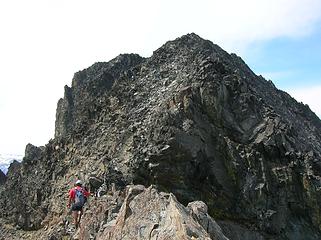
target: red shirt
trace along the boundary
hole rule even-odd
[[[83,188],[79,186],[75,186],[77,187],[71,189],[69,192],[69,197],[73,200],[75,199],[76,189],[79,190],[81,190],[86,198],[87,197],[91,194]]]

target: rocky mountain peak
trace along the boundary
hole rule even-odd
[[[185,220],[192,224],[184,230],[183,236],[194,237],[203,235],[204,239],[218,234],[221,238],[238,239],[240,235],[247,239],[320,239],[321,177],[321,122],[308,106],[298,103],[286,93],[277,89],[272,82],[254,74],[240,57],[226,52],[216,45],[193,34],[188,34],[163,45],[148,58],[143,58],[135,54],[123,54],[106,63],[97,63],[75,74],[71,87],[66,86],[64,97],[60,99],[57,106],[55,138],[43,147],[27,146],[26,155],[22,163],[12,164],[9,170],[7,182],[0,189],[2,196],[0,206],[4,210],[1,217],[25,230],[40,230],[53,237],[75,236],[64,231],[61,225],[54,224],[57,218],[65,214],[65,194],[76,179],[82,179],[99,198],[92,200],[91,209],[85,212],[86,224],[80,232],[103,239],[107,236],[122,236],[122,229],[132,233],[131,239],[138,239],[135,229],[153,229],[141,233],[144,237],[159,233],[166,236],[172,211],[156,211],[151,216],[161,216],[150,219],[150,215],[139,218],[134,213],[141,209],[148,213],[155,202],[163,206],[171,205],[179,224],[172,227],[180,227]],[[204,226],[204,221],[193,214],[194,209],[203,213],[205,221],[211,221],[215,233],[211,234]],[[143,186],[132,188],[142,193],[143,202],[128,192],[128,185]],[[160,200],[147,199],[151,205],[141,206],[151,192]],[[177,197],[169,199],[163,196],[170,193]],[[176,203],[176,199],[185,206],[193,202],[186,208]]]
[[[167,60],[171,58],[180,57],[189,61],[198,60],[199,64],[213,62],[217,64],[217,71],[222,71],[230,70],[231,72],[235,71],[244,73],[248,76],[252,75],[254,78],[255,74],[251,70],[240,57],[233,53],[229,54],[217,45],[208,40],[203,39],[194,33],[190,33],[176,39],[172,41],[169,41],[161,47],[155,51],[152,57],[159,58],[167,59]],[[223,70],[223,65],[226,68]]]

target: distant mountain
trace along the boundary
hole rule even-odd
[[[13,161],[16,160],[20,162],[22,160],[23,156],[18,154],[0,154],[0,167],[1,171],[5,173],[6,174],[8,170],[8,168]]]

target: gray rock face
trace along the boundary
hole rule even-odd
[[[307,106],[297,102],[286,93],[275,88],[273,84],[260,76],[256,76],[236,54],[229,54],[216,45],[192,33],[165,44],[146,59],[133,54],[121,55],[107,63],[97,63],[87,69],[75,74],[71,87],[65,87],[65,97],[59,100],[57,108],[55,138],[42,148],[29,147],[22,164],[9,171],[0,202],[1,209],[5,209],[2,216],[18,224],[24,229],[41,229],[43,221],[49,221],[63,213],[66,192],[75,179],[81,178],[87,183],[92,175],[104,180],[103,186],[115,185],[115,189],[122,189],[129,184],[156,185],[161,191],[172,192],[183,205],[193,201],[203,201],[208,206],[208,214],[220,223],[225,236],[231,239],[275,239],[320,239],[321,213],[321,121]],[[207,216],[201,204],[198,217]],[[211,228],[216,229],[217,225],[211,223]]]
[[[86,129],[90,123],[92,121],[96,120],[97,115],[102,109],[94,102],[91,100],[98,98],[111,89],[114,83],[124,72],[140,63],[142,59],[139,55],[133,54],[124,54],[126,55],[121,55],[107,63],[96,63],[89,68],[76,73],[72,81],[72,87],[65,86],[64,98],[59,100],[57,108],[56,118],[55,137],[65,136],[68,134],[76,134]]]
[[[197,221],[207,232],[210,235],[211,239],[220,239],[225,240],[229,239],[222,233],[222,230],[220,226],[209,216],[208,211],[207,205],[204,202],[200,201],[194,201],[196,202],[192,202],[187,205],[187,208],[195,221]]]
[[[151,187],[147,189],[135,186],[129,187],[124,201],[112,228],[107,228],[97,235],[97,239],[120,239],[124,240],[145,239],[178,239],[207,239],[228,240],[221,231],[221,229],[211,217],[205,211],[201,218],[193,218],[192,214],[199,217],[198,212],[194,213],[192,208],[190,212],[176,200],[175,195],[159,193],[155,188]],[[199,219],[202,223],[209,222],[209,226],[200,224]]]

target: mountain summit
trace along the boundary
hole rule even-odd
[[[288,94],[277,89],[272,82],[254,74],[241,58],[234,54],[229,54],[216,45],[193,34],[188,34],[165,44],[154,52],[150,58],[143,58],[136,54],[123,54],[108,62],[100,62],[74,74],[71,87],[65,86],[64,97],[58,101],[56,119],[55,138],[43,147],[27,145],[24,160],[9,168],[6,182],[0,189],[1,218],[22,228],[20,235],[26,237],[44,236],[59,240],[66,236],[76,237],[57,224],[65,213],[66,193],[75,180],[79,178],[90,184],[93,191],[99,189],[99,197],[90,201],[89,209],[85,212],[83,225],[77,234],[98,239],[139,239],[143,237],[157,239],[320,239],[321,213],[321,121],[307,106],[297,102]],[[6,236],[17,236],[6,228]],[[168,221],[173,218],[177,220],[173,226]],[[211,229],[206,227],[205,221],[211,224]],[[142,218],[137,215],[141,208]],[[23,230],[33,230],[27,234]]]

